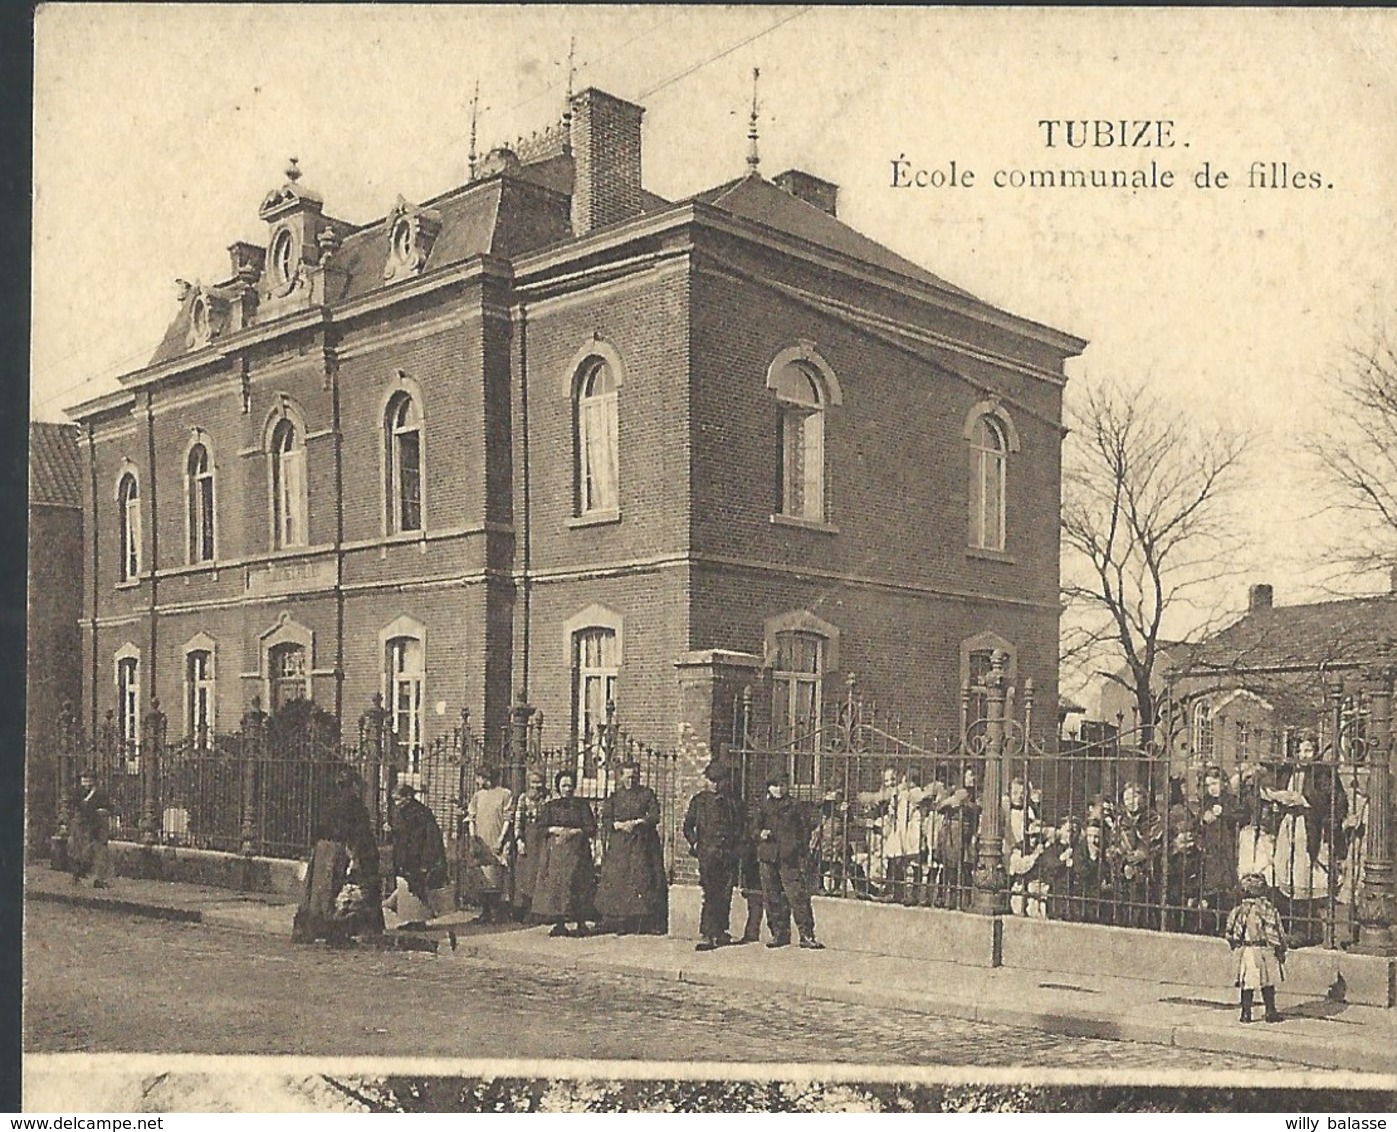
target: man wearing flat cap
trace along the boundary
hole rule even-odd
[[[790,922],[793,915],[800,935],[800,947],[813,950],[824,949],[815,937],[815,927],[810,895],[810,844],[815,825],[808,808],[788,795],[789,779],[785,771],[775,771],[767,776],[767,794],[758,807],[755,823],[755,836],[768,924],[772,937],[766,946],[774,948],[790,944]]]
[[[730,774],[726,768],[711,762],[704,770],[703,789],[690,800],[682,828],[691,854],[697,859],[702,896],[700,923],[701,942],[695,948],[699,951],[710,951],[732,942],[729,932],[732,894],[737,875],[739,848],[744,824],[740,809],[730,794]]]

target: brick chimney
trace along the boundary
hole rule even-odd
[[[1250,585],[1248,593],[1248,612],[1255,612],[1272,608],[1273,602],[1273,585],[1264,583]]]
[[[574,164],[574,181],[571,202],[571,221],[574,235],[579,237],[641,213],[641,123],[643,108],[590,87],[574,97],[571,106],[570,138]]]
[[[773,178],[773,183],[788,193],[825,212],[831,216],[837,216],[836,206],[838,190],[838,186],[801,170],[790,169]]]

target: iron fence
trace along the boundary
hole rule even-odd
[[[1238,898],[1238,876],[1255,871],[1265,875],[1294,944],[1342,947],[1354,941],[1363,870],[1368,769],[1345,750],[1299,751],[1289,760],[1245,765],[1228,772],[1197,766],[1173,774],[1163,753],[1130,746],[1131,736],[1114,736],[1104,742],[1028,741],[1011,727],[1003,750],[1003,787],[998,799],[1011,914],[1217,936]],[[761,796],[770,771],[785,772],[793,795],[807,805],[813,829],[811,864],[818,891],[830,896],[962,910],[970,907],[985,805],[986,743],[970,728],[966,737],[911,743],[857,717],[828,729],[823,747],[744,748],[736,752],[739,791],[750,809]]]
[[[619,764],[632,761],[640,767],[640,782],[655,791],[661,810],[659,833],[668,873],[673,876],[680,820],[676,754],[627,737],[610,712],[604,725],[565,746],[543,747],[541,713],[529,713],[515,726],[487,738],[464,712],[454,728],[419,747],[409,747],[388,730],[388,714],[376,696],[352,742],[342,742],[338,720],[306,702],[271,716],[255,700],[233,733],[203,733],[166,743],[163,716],[156,703],[146,719],[140,740],[121,741],[111,714],[95,736],[84,736],[70,719],[64,724],[57,771],[60,829],[65,828],[73,805],[72,789],[82,769],[92,770],[111,799],[111,836],[115,840],[297,859],[309,855],[324,807],[346,771],[358,785],[376,827],[382,833],[385,876],[392,867],[386,835],[391,826],[397,786],[409,783],[436,817],[444,836],[453,880],[458,886],[469,800],[487,775],[511,792],[510,814],[530,772],[540,772],[551,795],[556,774],[568,770],[577,780],[577,794],[598,810],[617,786]],[[606,841],[604,832],[596,840],[596,860],[600,860]]]

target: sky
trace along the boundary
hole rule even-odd
[[[176,279],[221,281],[233,240],[266,241],[255,209],[293,155],[331,214],[361,223],[461,184],[467,171],[473,90],[479,82],[479,151],[555,122],[561,112],[572,42],[578,90],[593,85],[644,105],[644,175],[647,188],[673,200],[744,173],[753,68],[758,68],[762,172],[799,167],[839,184],[842,220],[991,303],[1090,340],[1069,367],[1068,399],[1098,380],[1144,381],[1203,420],[1229,420],[1258,437],[1238,511],[1247,545],[1218,601],[1241,608],[1248,580],[1272,582],[1278,604],[1386,588],[1386,578],[1335,575],[1323,558],[1352,534],[1342,517],[1322,509],[1317,470],[1298,445],[1335,406],[1334,380],[1349,347],[1397,317],[1397,16],[1385,11],[1082,10],[631,7],[149,6],[48,4],[36,16],[31,416],[53,420],[147,362],[176,308]],[[1047,148],[1042,120],[1171,121],[1172,149],[1065,147]],[[1148,170],[1152,160],[1175,175],[1172,189],[994,188],[994,174],[1070,168]],[[893,161],[915,170],[974,172],[970,187],[893,187]],[[1321,188],[1249,188],[1252,162],[1316,175]],[[1203,163],[1232,177],[1226,189],[1196,187]]]

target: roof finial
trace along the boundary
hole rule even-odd
[[[293,156],[289,158],[288,165],[285,171],[285,175],[289,184],[294,184],[302,177],[302,172],[299,168],[297,157]]]
[[[475,82],[474,92],[471,105],[471,119],[468,164],[469,179],[474,180],[476,175],[477,159],[477,132],[478,114],[479,82],[478,77]]]
[[[571,36],[569,49],[567,83],[564,109],[562,117],[562,151],[565,156],[571,155],[572,150],[571,141],[572,105],[574,92],[575,70],[575,36]]]
[[[574,90],[576,70],[575,65],[575,35],[570,38],[568,62],[567,88],[566,99],[567,106],[570,110]]]
[[[749,133],[749,152],[747,158],[747,163],[749,170],[749,175],[757,174],[759,169],[758,126],[758,114],[759,110],[758,95],[758,83],[760,72],[759,68],[754,67],[752,74],[753,86]]]

